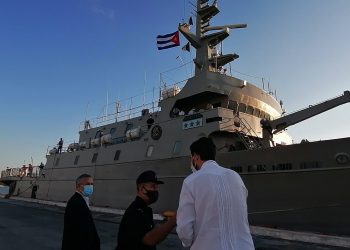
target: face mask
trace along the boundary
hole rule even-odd
[[[159,192],[157,190],[153,191],[147,190],[146,188],[147,193],[146,194],[150,201],[150,204],[154,203],[158,200],[159,194]]]
[[[93,185],[85,185],[82,193],[84,196],[89,197],[92,195],[93,191]]]

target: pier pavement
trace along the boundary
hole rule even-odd
[[[24,249],[28,250],[55,249],[60,249],[63,229],[63,224],[64,206],[43,204],[21,200],[0,198],[0,249],[7,250]],[[335,249],[339,250],[348,248],[319,244],[315,244],[296,241],[285,240],[282,232],[278,232],[281,237],[277,238],[258,235],[253,235],[254,244],[257,250],[275,250],[279,249],[290,250],[322,250]],[[115,248],[117,239],[117,234],[121,216],[115,213],[109,213],[94,209],[93,215],[101,240],[101,250],[111,250]],[[172,232],[168,238],[157,247],[158,250],[167,250],[184,249],[175,232]],[[263,230],[263,228],[252,227],[252,231],[256,231]],[[269,231],[271,235],[279,235],[274,234]],[[307,238],[307,234],[302,236]],[[348,244],[346,240],[344,244]]]

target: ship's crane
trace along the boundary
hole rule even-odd
[[[343,95],[330,99],[315,105],[311,105],[308,107],[299,111],[289,114],[273,120],[269,120],[265,119],[261,120],[261,124],[263,129],[263,139],[266,146],[266,142],[269,146],[272,141],[273,135],[287,128],[288,127],[310,118],[343,104],[350,102],[350,91],[346,90],[348,91],[344,91]]]

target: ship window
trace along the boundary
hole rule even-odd
[[[228,107],[228,108],[233,110],[234,113],[238,112],[237,111],[238,103],[235,101],[229,100]]]
[[[248,168],[248,172],[257,172],[266,171],[266,165],[259,164],[257,165],[249,165]]]
[[[304,162],[300,163],[300,169],[307,169],[318,168],[320,167],[319,162],[315,161],[311,162]]]
[[[258,164],[257,167],[257,171],[266,171],[267,170],[266,165],[262,164]]]
[[[242,103],[240,103],[238,108],[239,112],[241,112],[245,113],[246,111],[246,105]]]
[[[260,111],[260,116],[258,117],[263,118],[265,118],[265,114],[267,114],[263,111]]]
[[[173,154],[179,154],[181,150],[182,144],[182,142],[180,141],[175,141],[173,149]]]
[[[77,165],[80,157],[78,154],[75,158],[74,163],[74,165]]]
[[[98,153],[94,153],[93,158],[92,156],[92,161],[90,162],[95,163],[97,161]]]
[[[114,157],[114,161],[115,161],[119,160],[120,152],[122,151],[118,150],[117,150]]]
[[[247,111],[247,114],[253,115],[254,109],[252,106],[248,106],[247,109],[246,113]]]
[[[151,145],[149,146],[148,147],[146,152],[146,156],[148,157],[151,157],[153,152],[154,147],[155,146]]]
[[[290,163],[283,163],[275,165],[272,166],[272,170],[291,170],[292,168],[292,164]]]
[[[59,164],[60,158],[56,158],[55,166],[58,166]]]
[[[259,117],[260,113],[260,110],[257,108],[255,108],[253,114],[254,116]]]

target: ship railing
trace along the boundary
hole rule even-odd
[[[47,146],[46,156],[47,155],[53,154],[51,150],[53,150],[53,148],[56,152],[57,155],[58,153],[58,146],[56,143],[55,145],[51,145]],[[75,140],[64,140],[64,145],[68,145],[77,143],[77,141]],[[70,146],[62,146],[62,148],[61,153],[68,152],[70,150],[69,147]]]
[[[7,169],[2,171],[1,174],[1,176],[2,178],[7,177],[19,177],[20,175],[21,168],[7,168]]]
[[[24,166],[21,168],[8,168],[5,170],[1,171],[1,178],[14,177],[26,177],[24,176],[31,177],[38,177],[40,174],[40,168],[39,166],[35,166],[27,165],[29,166]]]
[[[104,145],[110,145],[124,143],[128,141],[138,140],[142,138],[142,136],[148,133],[149,129],[148,125],[142,125],[144,126],[140,126],[140,136],[135,138],[128,138],[126,135],[113,138],[112,137],[112,142],[108,143],[102,143],[102,142],[98,145],[91,145],[91,141],[86,143],[89,143],[83,147],[82,147],[75,141],[68,141],[67,144],[69,145],[74,144],[74,148],[66,147],[62,147],[61,155],[62,154],[69,153],[86,149],[99,147]],[[57,145],[49,145],[47,148],[46,155],[59,155]]]
[[[159,102],[163,100],[174,96],[178,94],[184,86],[187,80],[188,79],[171,84],[167,84],[162,80],[160,88],[154,88],[150,91],[148,91],[143,94],[135,96],[122,100],[114,102],[108,105],[109,106],[113,105],[114,112],[108,114],[106,106],[105,106],[103,114],[95,118],[89,119],[81,122],[79,127],[80,131],[92,128],[109,124],[112,122],[117,122],[126,120],[142,116],[145,111],[151,113],[160,112]]]

